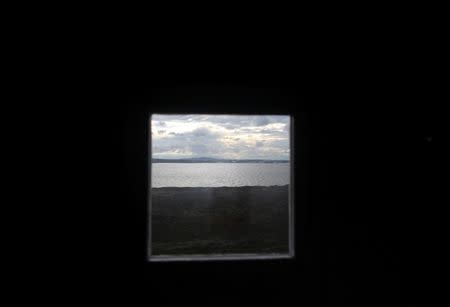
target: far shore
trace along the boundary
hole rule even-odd
[[[224,253],[288,253],[288,189],[288,185],[282,186],[254,186],[232,187],[164,187],[151,189],[151,221],[152,255],[178,255]]]
[[[195,158],[167,159],[153,158],[151,163],[289,163],[289,160],[284,160],[264,159],[228,159],[206,158]]]

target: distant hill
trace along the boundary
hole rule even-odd
[[[286,160],[274,160],[252,159],[221,159],[206,157],[199,157],[197,158],[172,159],[152,159],[152,163],[287,163],[290,161]]]

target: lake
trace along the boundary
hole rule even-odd
[[[290,163],[152,163],[152,175],[151,186],[156,188],[163,187],[218,187],[227,186],[231,187],[244,186],[263,186],[286,185],[290,183]]]

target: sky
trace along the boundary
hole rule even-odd
[[[209,157],[231,159],[260,159],[289,160],[289,130],[290,120],[289,116],[272,115],[268,116],[218,115],[164,115],[153,114],[151,120],[152,158],[174,158]]]

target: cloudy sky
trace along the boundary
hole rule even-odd
[[[154,158],[174,158],[209,157],[235,159],[289,159],[289,116],[252,116],[230,115],[161,115],[153,114],[151,120],[152,153]]]

